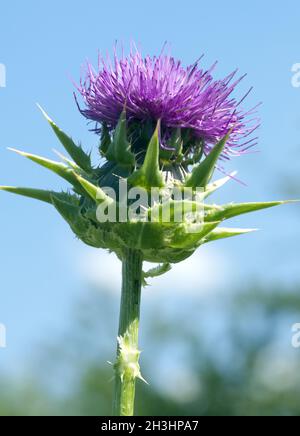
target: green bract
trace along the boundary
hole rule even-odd
[[[52,204],[67,222],[77,237],[90,246],[107,249],[114,252],[121,258],[124,251],[129,248],[141,251],[143,260],[163,264],[144,275],[144,279],[169,271],[169,264],[179,262],[191,256],[199,246],[215,240],[251,232],[252,229],[232,229],[221,226],[223,221],[238,215],[286,203],[281,201],[273,202],[228,204],[219,206],[204,203],[205,199],[231,179],[231,175],[211,183],[216,163],[225,146],[229,134],[214,146],[211,152],[190,170],[190,166],[182,164],[182,144],[184,140],[179,129],[175,129],[170,141],[171,151],[161,149],[159,138],[159,122],[145,152],[134,153],[131,145],[132,135],[127,130],[125,108],[113,135],[103,125],[100,152],[105,161],[101,167],[94,168],[89,155],[67,135],[42,111],[57,137],[68,153],[71,159],[63,157],[63,162],[57,162],[27,153],[15,150],[20,154],[52,171],[69,182],[72,187],[73,193],[61,193],[43,190],[2,186],[2,190],[37,199]],[[188,188],[193,192],[202,187],[201,195],[186,199],[177,199],[170,196],[159,196],[155,202],[147,202],[142,209],[143,220],[129,214],[133,200],[124,203],[120,190],[120,181],[126,185],[126,193],[132,188],[140,189],[148,195],[153,188],[159,188],[162,193],[171,193],[174,187],[182,193]],[[98,209],[114,212],[116,219],[99,222]],[[176,212],[182,210],[182,220],[176,220]],[[168,220],[164,219],[164,211],[169,211]],[[106,188],[110,188],[116,195],[110,195]]]

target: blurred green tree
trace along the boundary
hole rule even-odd
[[[159,312],[161,305],[150,305],[145,316],[145,322],[152,330],[153,339],[148,352],[142,355],[145,372],[153,382],[152,386],[146,388],[142,383],[138,383],[139,399],[137,414],[148,416],[203,416],[298,416],[300,412],[300,351],[291,346],[291,326],[300,320],[300,289],[262,289],[254,286],[244,292],[232,293],[217,303],[205,298],[189,307],[190,319],[178,324],[178,308],[174,317]],[[74,309],[69,329],[63,337],[47,344],[36,363],[36,371],[26,380],[6,382],[0,386],[0,415],[111,415],[111,379],[114,373],[104,359],[115,353],[110,343],[116,326],[112,324],[113,314],[118,300],[109,292],[93,292]],[[167,344],[178,351],[176,361],[171,361],[163,353]],[[103,312],[105,306],[105,315],[100,321],[98,315]],[[99,335],[103,351],[99,354]],[[155,374],[149,372],[154,366]],[[186,311],[182,310],[183,319]]]

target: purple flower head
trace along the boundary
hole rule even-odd
[[[256,107],[248,111],[242,109],[241,104],[250,91],[240,101],[231,96],[237,85],[244,76],[235,80],[236,70],[222,80],[214,80],[211,74],[216,64],[208,70],[202,69],[199,65],[199,61],[186,68],[178,61],[163,52],[158,56],[149,56],[143,57],[136,48],[127,56],[122,55],[119,60],[115,51],[113,61],[99,57],[97,72],[88,62],[86,69],[85,76],[81,81],[78,90],[83,98],[86,108],[80,110],[85,117],[96,122],[96,133],[100,132],[103,123],[111,130],[115,128],[121,113],[125,106],[129,125],[133,124],[156,123],[160,118],[161,124],[162,145],[166,143],[175,128],[180,128],[188,133],[189,142],[202,141],[205,153],[231,130],[230,138],[226,146],[223,157],[227,157],[243,153],[255,144],[256,138],[252,138],[252,133],[258,128],[259,120],[253,116],[256,112]]]

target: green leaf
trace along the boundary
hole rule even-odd
[[[80,167],[73,161],[55,149],[53,149],[53,152],[64,162],[71,168],[74,170],[79,171],[80,171]]]
[[[294,201],[275,201],[271,202],[243,203],[234,204],[234,203],[221,206],[212,207],[212,209],[208,210],[207,215],[205,219],[208,221],[212,221],[229,219],[239,215],[248,213],[276,206],[293,202]]]
[[[196,224],[188,223],[184,223],[178,227],[174,236],[170,242],[170,247],[180,249],[196,249],[202,242],[203,238],[220,224],[218,220],[217,222],[205,222]]]
[[[121,115],[114,133],[113,139],[108,148],[106,154],[106,159],[117,162],[121,165],[130,166],[135,166],[135,158],[134,154],[130,151],[131,149],[131,144],[128,142],[127,137],[126,114],[126,110],[124,109]]]
[[[66,180],[74,186],[74,188],[80,192],[82,192],[82,188],[75,175],[74,171],[62,163],[54,161],[35,155],[17,150],[15,149],[9,148],[9,150],[13,151],[46,168],[50,170]]]
[[[182,159],[182,148],[183,146],[181,134],[181,128],[177,128],[172,131],[171,138],[168,140],[167,145],[168,149],[166,149],[160,148],[160,158],[163,163],[169,164],[170,159],[174,155],[176,156],[176,160],[178,160]]]
[[[160,170],[159,165],[159,151],[160,147],[159,140],[159,133],[160,123],[158,120],[157,126],[148,146],[145,158],[143,164],[140,169],[136,171],[128,178],[128,182],[133,186],[139,186],[149,190],[153,187],[160,188],[164,186],[163,176]]]
[[[115,201],[112,198],[105,194],[103,190],[98,186],[95,185],[82,177],[76,174],[76,178],[86,193],[97,203],[101,203],[105,201],[107,204],[111,204]]]
[[[79,206],[79,198],[75,195],[63,192],[57,192],[48,190],[44,190],[31,188],[20,187],[4,186],[0,186],[0,190],[19,195],[34,199],[51,204],[53,204],[52,199],[53,195],[54,196],[62,201],[67,202],[75,206]]]
[[[146,272],[143,271],[142,276],[143,282],[143,286],[148,286],[148,284],[146,280],[148,278],[154,278],[162,275],[170,271],[172,267],[171,267],[170,263],[165,263],[158,265],[158,266],[151,269]]]
[[[111,143],[111,138],[108,127],[107,126],[104,122],[102,125],[101,134],[101,140],[99,150],[101,155],[105,156],[109,147]]]
[[[68,223],[71,224],[75,222],[77,220],[79,211],[78,207],[66,201],[61,200],[57,195],[53,194],[51,198],[52,203],[59,212]]]
[[[195,201],[185,200],[176,200],[170,199],[162,203],[156,204],[148,209],[148,219],[154,222],[179,222],[183,221],[186,214],[197,213],[204,216],[204,211],[206,207],[203,203],[199,203]]]
[[[52,203],[57,210],[60,214],[70,226],[74,232],[79,238],[85,235],[88,229],[89,225],[88,221],[84,219],[80,213],[79,207],[73,203],[61,198],[60,195],[54,194],[51,197]]]
[[[61,143],[74,161],[80,167],[85,171],[89,173],[92,172],[91,160],[89,154],[85,153],[81,146],[75,144],[71,137],[70,137],[61,130],[47,114],[40,105],[37,105],[46,119],[50,125]]]
[[[143,272],[143,277],[146,278],[154,278],[164,274],[165,273],[170,271],[172,267],[171,266],[169,263],[165,263],[158,265],[158,266],[151,269],[146,272]]]
[[[223,186],[234,177],[237,173],[236,171],[234,172],[233,172],[228,176],[227,176],[207,185],[205,190],[203,194],[204,198],[206,198],[212,194],[217,190]]]
[[[53,193],[53,191],[44,190],[27,188],[19,187],[4,186],[0,186],[0,190],[1,190],[19,195],[31,198],[52,204],[51,197]]]
[[[194,189],[201,187],[205,188],[208,183],[211,179],[213,175],[216,164],[229,138],[231,131],[222,139],[217,143],[211,151],[202,162],[193,168],[192,173],[188,177],[185,183],[185,187],[190,187]]]
[[[253,232],[257,231],[259,229],[249,229],[229,228],[223,228],[219,227],[210,232],[204,239],[205,243],[217,240],[236,236]]]

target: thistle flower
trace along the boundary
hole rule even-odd
[[[58,162],[28,153],[17,151],[23,156],[53,172],[70,183],[74,191],[66,193],[37,189],[2,186],[2,190],[37,199],[55,207],[79,239],[91,246],[115,252],[122,262],[122,295],[117,357],[114,367],[116,384],[115,391],[114,413],[120,415],[132,415],[134,408],[135,382],[137,378],[142,379],[139,363],[138,335],[141,289],[147,278],[163,274],[171,270],[171,265],[182,261],[190,256],[201,246],[217,240],[247,233],[253,230],[219,227],[224,221],[242,214],[279,205],[285,203],[280,201],[257,203],[232,203],[223,205],[207,204],[205,199],[231,180],[230,176],[212,182],[214,171],[220,156],[228,156],[237,150],[245,150],[246,145],[244,141],[254,130],[246,122],[249,113],[242,112],[237,101],[229,97],[237,83],[229,84],[234,74],[221,81],[212,81],[211,71],[202,72],[197,64],[185,69],[171,57],[164,55],[143,59],[137,51],[127,58],[115,59],[114,67],[106,65],[101,59],[102,69],[96,74],[89,65],[87,81],[81,84],[80,90],[88,107],[82,113],[102,126],[95,127],[101,131],[100,153],[104,160],[99,168],[92,165],[91,157],[53,122],[43,110],[45,117],[70,157],[63,157],[63,162]],[[159,264],[147,272],[143,271],[143,260]],[[140,202],[137,209],[133,195],[147,200]],[[183,195],[188,191],[189,199]]]
[[[216,63],[206,71],[198,65],[201,59],[184,69],[181,63],[163,52],[158,56],[147,56],[143,58],[141,53],[137,50],[132,50],[129,56],[118,59],[115,51],[113,62],[108,58],[107,62],[99,55],[98,72],[87,62],[85,76],[81,81],[78,89],[84,101],[86,108],[80,110],[85,117],[96,122],[96,132],[101,132],[101,125],[105,124],[111,131],[115,128],[125,105],[129,127],[138,123],[139,126],[149,123],[155,125],[157,121],[161,120],[162,133],[161,146],[168,148],[168,140],[171,136],[174,129],[179,128],[186,134],[185,148],[192,147],[201,141],[205,153],[209,152],[212,146],[219,141],[231,130],[231,135],[224,149],[224,156],[238,155],[243,153],[255,144],[257,137],[250,137],[258,127],[260,119],[253,117],[256,108],[246,111],[241,108],[241,104],[251,90],[239,101],[232,97],[232,93],[244,76],[234,80],[237,70],[230,74],[222,80],[214,80],[212,74]]]

